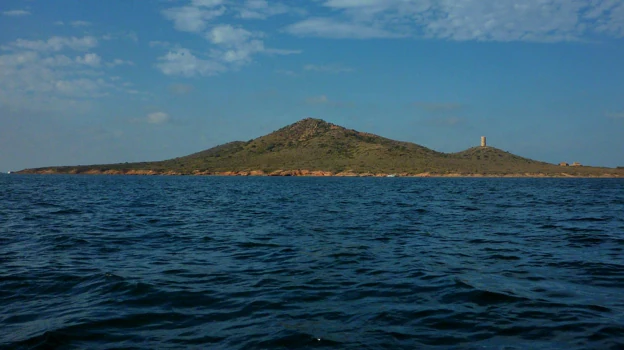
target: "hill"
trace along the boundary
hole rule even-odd
[[[317,119],[308,118],[247,142],[235,141],[186,156],[164,161],[98,165],[49,167],[23,170],[19,173],[115,174],[186,174],[209,175],[320,175],[355,176],[384,176],[388,174],[397,174],[401,176],[610,176],[624,176],[623,169],[584,167],[562,167],[517,156],[493,147],[476,147],[457,153],[443,153],[412,143],[393,140],[372,134],[349,129]]]

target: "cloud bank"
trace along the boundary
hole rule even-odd
[[[210,46],[207,51],[193,50],[186,47],[177,46],[158,58],[159,62],[156,66],[161,72],[167,75],[189,77],[211,76],[237,69],[252,62],[255,55],[261,54],[270,55],[284,55],[299,54],[301,50],[266,48],[264,39],[267,35],[263,32],[246,30],[244,26],[216,22],[227,13],[239,19],[266,19],[272,16],[289,13],[292,8],[282,3],[278,3],[261,0],[248,0],[240,5],[225,6],[227,2],[215,0],[192,0],[183,6],[168,8],[162,11],[163,16],[172,22],[176,30],[202,36]],[[167,47],[159,42],[154,42],[152,47]]]
[[[619,38],[624,37],[624,2],[617,0],[527,0],[520,1],[498,0],[327,0],[320,3],[322,7],[330,11],[331,16],[310,18],[292,24],[285,28],[287,32],[296,35],[340,39],[359,39],[409,37],[442,39],[460,41],[474,40],[481,41],[518,41],[541,42],[573,41],[582,40],[588,36],[605,35]]]

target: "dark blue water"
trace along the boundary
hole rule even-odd
[[[305,348],[372,349],[456,348],[493,349],[559,348],[564,349],[611,349],[624,348],[624,181],[615,179],[443,179],[159,177],[90,176],[9,176],[0,176],[0,348],[71,349],[129,348],[144,349],[282,349]]]

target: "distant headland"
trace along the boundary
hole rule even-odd
[[[349,129],[319,119],[307,118],[264,136],[244,142],[240,141],[231,142],[203,151],[186,156],[162,161],[92,165],[46,167],[21,170],[18,174],[105,174],[138,175],[211,175],[234,176],[322,176],[419,177],[624,177],[624,168],[587,167],[574,162],[571,167],[566,163],[552,164],[521,157],[487,145],[485,137],[481,137],[481,145],[456,153],[443,153],[412,143],[393,140],[372,134]]]

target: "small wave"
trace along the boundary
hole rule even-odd
[[[361,254],[354,252],[344,251],[340,251],[342,252],[338,252],[330,254],[329,256],[336,259],[347,258],[355,258],[360,257]]]
[[[607,242],[608,240],[596,235],[569,235],[567,238],[569,242],[574,243],[580,244],[583,246],[592,246],[601,244]]]
[[[467,206],[462,206],[461,209],[467,211],[480,211],[481,209],[479,207]]]
[[[60,209],[62,210],[55,211],[50,213],[50,214],[55,215],[64,215],[79,214],[83,213],[83,211],[75,209]]]
[[[255,342],[250,342],[246,344],[249,347],[253,347],[265,349],[283,348],[287,349],[313,347],[319,347],[323,348],[328,347],[335,347],[339,348],[342,343],[334,340],[323,338],[319,336],[291,330],[284,330],[274,334],[269,335],[266,340]]]
[[[124,335],[124,332],[110,332],[111,330],[128,329],[137,329],[152,324],[167,324],[173,322],[181,322],[187,320],[189,317],[183,314],[172,312],[165,313],[147,313],[131,314],[120,317],[83,322],[52,330],[45,331],[41,334],[33,336],[27,339],[9,345],[17,349],[52,349],[69,347],[73,348],[77,347],[82,349],[88,343],[96,342],[104,339],[108,342],[114,343],[115,342],[127,341],[131,339],[132,335]]]
[[[410,208],[414,206],[415,204],[416,203],[406,202],[398,202],[394,204],[394,205],[401,208]]]
[[[496,240],[491,240],[478,238],[476,239],[472,239],[468,241],[468,243],[473,244],[503,244],[507,242]]]
[[[596,341],[608,340],[609,346],[611,348],[624,348],[624,339],[621,337],[624,333],[624,326],[621,325],[617,326],[604,326],[600,327],[589,336],[589,340]]]
[[[60,234],[54,236],[50,239],[52,244],[60,245],[64,245],[71,244],[72,246],[79,245],[84,245],[89,244],[89,241],[83,238],[76,237],[75,235],[69,234]]]
[[[585,227],[562,227],[563,230],[570,232],[586,232],[584,233],[593,232],[604,232],[602,229]]]
[[[610,221],[614,218],[612,217],[578,217],[576,218],[572,218],[568,220],[571,221],[590,222],[599,222]]]
[[[512,255],[508,255],[497,254],[489,256],[488,257],[487,259],[494,260],[505,260],[512,261],[521,260],[521,258],[517,256]]]
[[[61,208],[62,206],[62,205],[54,203],[44,202],[35,202],[31,204],[36,207],[49,208]]]
[[[540,225],[539,228],[544,229],[550,230],[553,229],[557,229],[561,227],[561,226],[550,224],[542,224],[544,225]]]
[[[198,335],[194,336],[194,333],[184,332],[174,339],[170,340],[172,344],[189,345],[201,345],[205,348],[206,345],[219,343],[224,341],[228,338],[224,337],[212,336],[202,335]]]
[[[239,247],[248,249],[253,248],[274,248],[281,247],[281,245],[272,243],[255,242],[251,241],[246,241],[248,242],[239,242],[235,244]]]
[[[466,289],[470,289],[467,291],[459,292],[453,292],[446,295],[442,298],[445,302],[454,303],[462,303],[467,302],[476,304],[482,306],[494,305],[504,303],[525,302],[530,300],[524,297],[518,296],[510,292],[501,292],[478,288],[465,281],[457,279],[456,284],[459,288]]]

